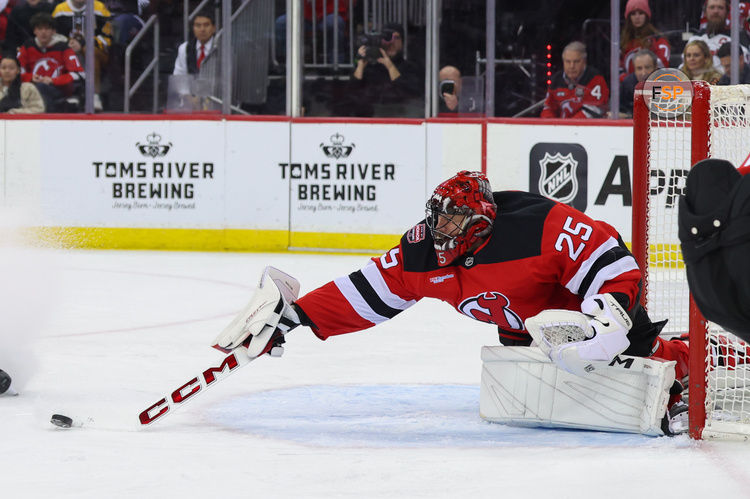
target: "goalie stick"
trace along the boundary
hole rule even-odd
[[[218,366],[206,369],[163,397],[139,413],[139,427],[145,427],[163,419],[186,403],[215,385],[257,358],[249,358],[244,347],[239,347],[226,356]]]
[[[272,356],[281,356],[283,352],[284,334],[299,323],[290,324],[284,309],[296,298],[299,292],[299,282],[291,276],[268,265],[264,270],[257,289],[249,303],[219,335],[212,347],[228,354],[218,366],[208,368],[192,378],[139,413],[138,419],[141,427],[148,426],[170,414],[189,401],[257,358],[267,353]]]
[[[277,341],[271,340],[259,355],[252,357],[248,356],[247,344],[251,341],[248,339],[228,354],[218,366],[210,367],[187,381],[173,391],[163,396],[156,402],[139,413],[139,427],[144,427],[162,419],[175,411],[200,394],[204,392],[254,360],[267,353],[272,356],[281,356],[283,349]]]

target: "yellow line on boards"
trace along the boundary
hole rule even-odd
[[[339,250],[343,253],[361,253],[366,254],[381,253],[399,243],[400,235],[291,232],[284,230],[210,229],[139,228],[43,227],[36,227],[25,230],[24,239],[31,244],[59,248],[121,249],[177,250],[200,251],[256,251],[281,252],[290,250],[335,253]]]

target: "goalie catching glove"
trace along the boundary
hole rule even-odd
[[[584,300],[581,304],[582,313],[568,310],[546,310],[526,320],[525,325],[530,334],[537,344],[554,362],[563,369],[574,374],[583,375],[594,369],[590,361],[611,361],[614,357],[627,349],[630,344],[627,334],[632,326],[632,321],[625,310],[610,293],[594,295]]]
[[[250,301],[228,326],[218,335],[213,346],[227,354],[240,346],[247,347],[247,354],[251,359],[267,353],[273,356],[281,356],[283,352],[284,335],[300,323],[299,315],[293,304],[299,293],[299,282],[293,277],[268,265],[264,271],[259,284]]]

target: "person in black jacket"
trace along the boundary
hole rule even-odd
[[[5,39],[3,43],[3,54],[15,55],[18,48],[25,40],[34,36],[30,23],[30,19],[35,13],[43,12],[51,15],[55,6],[45,0],[26,0],[26,2],[15,6],[12,10],[9,16]]]
[[[380,47],[359,46],[357,64],[351,80],[348,98],[351,115],[363,117],[419,117],[424,115],[423,100],[424,89],[423,70],[415,63],[403,57],[404,31],[402,24],[390,23],[383,27]],[[378,53],[373,53],[375,48]]]
[[[207,57],[214,48],[214,36],[216,28],[213,16],[207,11],[203,11],[196,15],[192,24],[192,31],[193,35],[190,40],[181,44],[178,48],[178,52],[173,72],[174,75],[198,74],[203,60]]]
[[[691,170],[687,178],[685,193],[680,199],[679,212],[679,236],[687,273],[689,288],[699,309],[705,318],[716,323],[746,341],[750,341],[750,175],[742,176],[729,161],[711,158],[698,162]]]
[[[732,65],[731,54],[731,43],[724,43],[718,50],[716,55],[719,59],[724,70],[724,75],[719,80],[717,84],[720,85],[731,85],[731,69]],[[739,84],[750,84],[750,67],[745,63],[743,50],[741,47],[738,61],[739,67]]]
[[[620,113],[628,117],[632,116],[633,112],[634,94],[637,83],[645,81],[649,74],[656,70],[657,66],[657,57],[653,52],[647,49],[639,49],[632,57],[634,68],[634,72],[627,75],[620,84]]]

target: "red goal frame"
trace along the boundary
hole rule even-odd
[[[649,164],[651,139],[650,112],[644,98],[643,84],[641,82],[636,89],[634,101],[633,128],[632,251],[636,260],[644,275],[644,286],[641,299],[643,306],[647,308],[649,246],[648,233],[648,224],[650,181],[650,169]],[[706,362],[707,334],[707,322],[700,312],[691,295],[689,305],[689,332],[690,338],[689,383],[689,433],[692,438],[700,439],[705,425],[706,417],[705,403],[707,376]],[[705,82],[697,81],[693,82],[690,166],[701,160],[709,157],[710,125],[709,119],[710,109],[710,86]]]

